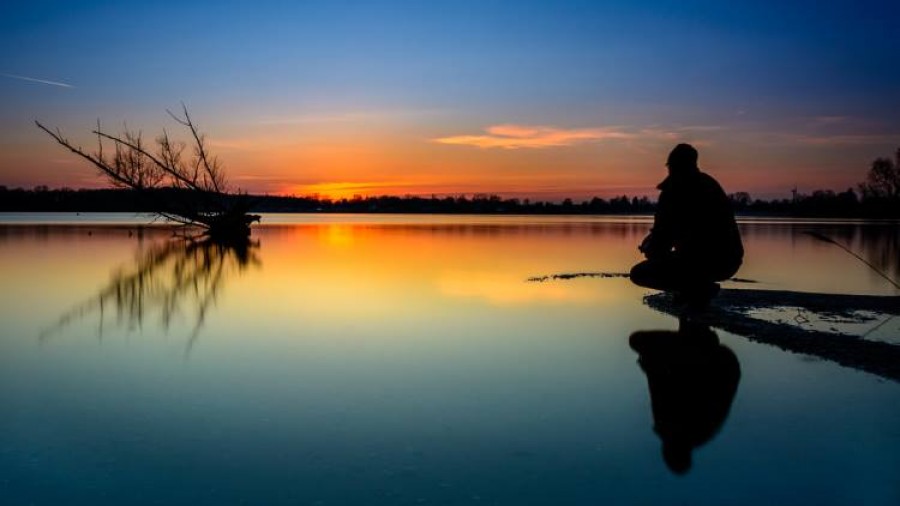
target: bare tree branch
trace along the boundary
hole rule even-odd
[[[198,133],[189,115],[187,107],[182,103],[184,118],[180,118],[167,109],[167,112],[175,121],[189,129],[195,142],[195,149],[198,161],[202,162],[205,171],[210,183],[216,192],[220,192],[225,183],[223,173],[216,158],[210,159],[205,147],[205,137]]]
[[[246,198],[225,193],[227,185],[224,172],[218,158],[211,156],[206,147],[205,138],[194,125],[186,106],[182,102],[183,118],[166,111],[178,123],[188,129],[193,147],[193,156],[185,156],[186,143],[172,139],[166,129],[155,140],[155,149],[146,146],[140,131],[129,130],[126,125],[121,134],[112,134],[104,131],[99,120],[92,134],[97,136],[97,151],[91,154],[70,142],[59,130],[53,131],[36,121],[36,125],[60,144],[97,167],[113,186],[132,189],[153,196],[156,201],[154,212],[177,223],[198,225],[207,229],[208,235],[223,238],[236,238],[249,236],[251,222],[260,220],[258,216],[248,214],[250,203]],[[114,148],[113,156],[109,157],[104,153],[104,141],[112,141]]]
[[[36,125],[41,129],[47,133],[59,143],[77,155],[89,161],[99,169],[114,182],[117,182],[123,185],[137,189],[141,189],[140,187],[136,187],[117,173],[115,169],[107,164],[104,160],[91,155],[83,151],[82,148],[73,145],[66,139],[62,135],[58,128],[56,132],[52,131],[39,122],[35,121]]]

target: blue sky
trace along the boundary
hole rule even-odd
[[[87,183],[92,173],[45,170],[48,154],[34,152],[47,141],[30,123],[37,118],[77,134],[101,118],[112,125],[127,121],[153,132],[165,124],[164,110],[185,101],[211,137],[227,139],[273,138],[260,124],[281,125],[276,135],[318,139],[334,147],[364,141],[368,130],[378,141],[425,156],[414,143],[455,136],[476,136],[497,125],[539,126],[560,129],[615,129],[627,133],[631,148],[606,145],[617,141],[598,137],[588,150],[577,143],[546,147],[553,153],[504,149],[505,160],[484,147],[434,146],[426,155],[447,161],[428,173],[446,183],[458,165],[464,177],[476,165],[501,176],[490,186],[539,172],[535,159],[572,168],[564,175],[576,191],[581,177],[594,189],[616,165],[658,167],[666,139],[694,141],[706,146],[727,180],[765,194],[785,191],[739,173],[795,170],[800,186],[837,185],[861,179],[868,162],[900,145],[900,31],[896,27],[900,6],[891,2],[668,2],[497,1],[417,2],[35,2],[0,6],[0,39],[5,50],[0,57],[0,184]],[[297,185],[334,182],[327,177],[336,168],[323,153],[314,164],[288,168],[244,153],[233,153],[234,172]],[[412,163],[406,168],[374,170],[384,184],[416,169]],[[641,131],[673,134],[648,138],[649,153],[637,148]],[[364,167],[357,174],[344,168],[341,179],[367,180]],[[635,178],[634,187],[649,186],[658,173]],[[20,78],[24,77],[68,84],[69,88]],[[610,174],[615,186],[629,186]],[[287,149],[285,140],[271,149]]]

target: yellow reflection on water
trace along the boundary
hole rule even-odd
[[[619,226],[590,227],[463,225],[413,225],[329,224],[320,226],[264,227],[258,230],[266,268],[249,289],[257,291],[256,304],[314,307],[318,314],[390,314],[407,311],[411,308],[440,310],[441,304],[480,303],[505,306],[538,303],[597,303],[612,296],[612,292],[590,283],[527,283],[527,278],[549,273],[590,270],[625,271],[637,258],[633,246],[638,230],[617,230]],[[616,282],[605,288],[622,285]]]
[[[354,243],[354,226],[343,224],[328,224],[320,227],[320,237],[322,241],[329,246],[336,247],[351,247]]]
[[[272,328],[359,335],[363,328],[387,334],[401,326],[465,321],[474,324],[502,315],[508,319],[539,313],[555,318],[567,311],[582,311],[581,319],[609,313],[619,321],[638,321],[649,316],[640,299],[647,291],[633,286],[624,279],[577,279],[530,283],[528,278],[559,273],[588,272],[625,273],[640,257],[636,247],[651,225],[646,221],[579,218],[352,216],[301,215],[297,224],[274,223],[253,229],[260,269],[226,272],[215,298],[209,302],[209,320],[245,327],[245,332]],[[139,234],[134,226],[94,226],[86,227],[60,226],[3,227],[0,236],[0,266],[5,283],[16,288],[2,294],[4,321],[30,320],[46,327],[68,310],[97,294],[117,273],[139,265],[141,254],[170,239],[170,231],[150,228]],[[835,293],[894,294],[894,290],[866,266],[835,247],[821,244],[803,234],[798,225],[761,223],[743,226],[747,259],[738,276],[760,281],[749,288]],[[860,239],[849,227],[835,228],[836,237],[858,246]]]

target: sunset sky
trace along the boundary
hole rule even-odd
[[[251,192],[325,196],[486,193],[541,199],[650,195],[665,172],[665,155],[678,142],[691,142],[700,149],[700,166],[718,178],[729,192],[746,191],[757,197],[784,197],[794,187],[807,192],[820,188],[843,190],[862,180],[873,158],[890,156],[900,145],[900,2],[882,0],[762,2],[758,1],[420,1],[170,2],[39,1],[2,3],[0,15],[0,186],[102,187],[95,170],[68,153],[33,125],[36,118],[88,147],[98,117],[110,131],[127,124],[152,138],[165,127],[177,131],[165,112],[184,102],[226,167],[232,186]]]

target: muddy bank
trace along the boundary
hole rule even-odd
[[[723,289],[707,310],[696,318],[709,325],[754,341],[775,346],[786,351],[809,355],[900,382],[900,345],[868,340],[859,335],[836,331],[827,331],[808,327],[792,321],[770,321],[751,316],[748,312],[756,310],[771,310],[787,307],[795,307],[828,318],[851,322],[857,322],[876,319],[872,314],[885,318],[900,314],[900,297],[809,293],[773,290],[745,290]],[[653,309],[678,317],[683,309],[674,304],[669,294],[657,293],[645,297],[643,302]]]

